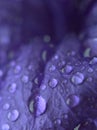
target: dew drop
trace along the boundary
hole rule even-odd
[[[30,78],[26,75],[23,75],[22,80],[23,83],[28,83],[29,79]]]
[[[36,115],[39,116],[43,114],[45,112],[46,108],[46,103],[45,99],[41,96],[37,96],[37,100],[36,98],[37,102],[37,106]]]
[[[69,95],[66,101],[66,104],[70,107],[75,107],[79,104],[80,100],[79,96],[72,94],[74,95]]]
[[[3,129],[1,130],[9,130],[10,128],[9,124],[3,124],[1,128]]]
[[[55,60],[58,60],[59,58],[58,54],[57,56],[56,54],[54,57]]]
[[[9,120],[13,122],[17,120],[19,117],[19,111],[16,109],[12,110],[11,112],[9,112],[7,116]]]
[[[39,80],[37,76],[34,80],[34,83],[38,85],[39,84]]]
[[[31,100],[29,105],[29,109],[32,114],[34,110],[34,102],[35,101]]]
[[[57,86],[58,82],[58,80],[54,78],[49,81],[49,85],[51,88],[55,88]]]
[[[71,79],[72,83],[74,83],[76,85],[83,83],[85,77],[84,76],[81,72],[78,72],[74,74]]]
[[[61,119],[57,118],[59,119],[55,119],[54,122],[55,125],[61,125]]]
[[[44,90],[48,87],[44,84],[42,84],[40,88],[42,89],[40,90]]]
[[[67,65],[65,69],[66,73],[70,73],[73,69],[74,68],[70,65]]]
[[[10,108],[10,104],[9,103],[5,103],[3,106],[4,111],[5,110],[8,110]]]
[[[17,87],[16,83],[12,83],[9,87],[9,91],[10,93],[14,93],[15,92]]]
[[[90,55],[91,49],[89,48],[87,48],[84,53],[84,55],[83,53],[84,57],[90,57]]]
[[[16,74],[20,73],[21,69],[21,66],[17,65],[14,70],[15,75]]]
[[[91,73],[93,72],[93,69],[92,68],[88,68],[88,72]]]
[[[90,64],[97,64],[97,57],[93,57],[93,58],[90,62]]]
[[[47,51],[45,49],[42,53],[42,58],[45,63],[47,59]]]
[[[51,72],[55,71],[56,67],[54,65],[50,65],[52,66],[49,68],[50,73]]]

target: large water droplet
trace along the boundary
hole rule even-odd
[[[19,118],[19,114],[20,115],[18,110],[16,109],[12,110],[11,112],[9,112],[7,116],[9,120],[13,122],[15,121]]]
[[[23,75],[22,80],[23,83],[28,83],[29,79],[30,78],[26,75]]]
[[[57,86],[58,82],[58,80],[54,78],[49,81],[49,85],[51,88],[55,88]]]
[[[36,100],[37,100],[37,106],[36,115],[39,116],[45,112],[46,108],[46,101],[45,100],[42,96],[38,96]]]
[[[72,94],[74,95],[69,95],[66,101],[66,104],[70,107],[74,107],[78,105],[80,101],[80,100],[79,96]]]
[[[74,68],[70,65],[67,65],[65,69],[66,73],[70,73],[73,69]]]
[[[10,130],[10,128],[9,124],[3,124],[1,128],[3,130]]]
[[[10,108],[10,104],[9,103],[5,103],[3,106],[4,111],[5,110],[8,110]]]
[[[16,83],[12,83],[9,87],[9,91],[10,93],[14,93],[15,92],[17,87]]]
[[[84,76],[81,72],[78,72],[74,74],[71,79],[72,83],[74,83],[76,85],[83,83],[85,77]]]

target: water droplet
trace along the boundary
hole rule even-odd
[[[51,67],[49,69],[50,72],[55,71],[56,67],[53,65],[51,65]]]
[[[47,51],[45,49],[42,54],[42,58],[44,62],[46,61],[47,57]]]
[[[30,78],[26,75],[23,75],[22,80],[23,83],[28,83],[29,79]]]
[[[15,92],[17,87],[16,83],[12,83],[9,87],[9,91],[10,93],[14,93]]]
[[[34,102],[35,101],[31,100],[29,106],[30,113],[31,111],[33,114],[34,108]]]
[[[37,106],[36,115],[39,116],[45,112],[46,108],[46,103],[45,99],[41,96],[37,96],[36,101],[37,99]]]
[[[80,100],[79,96],[72,94],[74,95],[69,95],[66,101],[66,104],[71,107],[74,107],[78,105],[80,101]]]
[[[61,119],[57,118],[59,119],[55,119],[54,122],[55,125],[61,125]]]
[[[21,66],[17,65],[14,70],[14,73],[18,74],[18,72],[19,74],[21,70]]]
[[[90,57],[90,55],[91,49],[89,48],[87,48],[84,53],[84,57]]]
[[[55,88],[57,86],[58,82],[58,80],[54,78],[49,81],[49,85],[51,88]]]
[[[40,90],[44,90],[48,87],[44,84],[42,84],[40,88],[42,89]]]
[[[65,61],[62,61],[58,63],[58,66],[62,69],[63,69],[66,63]]]
[[[70,65],[67,65],[65,69],[66,73],[70,73],[73,69],[74,68]]]
[[[97,64],[97,57],[93,57],[93,58],[90,62],[90,64]]]
[[[1,128],[3,129],[1,130],[9,130],[10,128],[9,124],[3,124]]]
[[[4,111],[5,110],[8,110],[10,108],[10,104],[9,103],[5,103],[3,106]]]
[[[56,54],[54,57],[55,60],[58,60],[59,58],[58,54],[57,56]]]
[[[38,85],[39,83],[38,77],[37,77],[34,79],[34,83]]]
[[[8,116],[7,116],[9,120],[13,122],[17,120],[19,117],[19,111],[16,109],[15,109],[8,113]]]
[[[92,82],[93,80],[93,78],[92,77],[88,77],[87,80],[88,82]]]
[[[88,72],[91,73],[93,72],[93,69],[92,68],[88,68]]]
[[[81,72],[78,72],[74,74],[71,79],[72,83],[74,83],[76,85],[83,83],[85,77],[84,76]]]

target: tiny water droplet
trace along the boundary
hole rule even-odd
[[[24,83],[28,83],[29,79],[30,78],[26,75],[23,75],[22,78],[22,82]]]
[[[57,86],[58,82],[58,80],[54,78],[49,81],[49,85],[51,88],[55,88]]]
[[[4,111],[5,110],[8,110],[10,108],[10,104],[9,103],[5,103],[3,106]]]
[[[51,65],[51,67],[49,69],[50,72],[55,71],[56,67],[53,65]]]
[[[17,87],[16,83],[12,83],[9,87],[9,91],[10,93],[14,93],[15,92]]]
[[[90,60],[90,64],[97,64],[97,57],[93,57],[91,61]]]
[[[36,98],[37,102],[37,106],[36,115],[39,116],[45,112],[46,108],[46,103],[45,99],[41,96],[37,96],[37,100]]]
[[[74,74],[71,79],[72,83],[76,84],[74,85],[78,85],[82,83],[83,83],[85,77],[84,76],[81,72],[78,72]]]
[[[42,84],[40,88],[42,89],[40,90],[44,90],[48,87],[44,84]]]
[[[10,130],[10,128],[9,124],[3,124],[1,128],[3,130]]]
[[[83,53],[84,57],[90,57],[90,54],[91,50],[92,49],[88,48],[84,51],[84,55]]]
[[[15,75],[16,74],[20,73],[21,69],[21,66],[17,65],[14,70]]]
[[[16,109],[12,110],[11,112],[9,112],[7,116],[9,120],[13,122],[15,121],[19,118],[19,114],[20,115],[18,110]]]
[[[66,104],[71,107],[74,107],[78,105],[80,101],[80,100],[79,96],[72,94],[74,95],[69,95],[66,101]]]
[[[93,69],[92,68],[88,68],[88,72],[91,73],[93,72]]]
[[[61,125],[61,119],[57,118],[59,119],[55,119],[54,122],[55,125]]]
[[[44,62],[46,62],[47,56],[47,51],[45,49],[42,53],[42,58]]]
[[[59,58],[58,54],[57,56],[56,54],[54,57],[55,60],[58,60]]]
[[[92,82],[93,80],[93,78],[92,77],[88,77],[87,80],[88,82]]]
[[[74,68],[70,65],[66,65],[65,71],[67,72],[65,73],[70,73],[73,69]]]
[[[38,85],[39,83],[38,77],[37,77],[34,79],[34,83]]]

